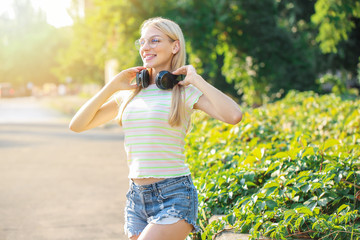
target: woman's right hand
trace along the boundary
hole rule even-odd
[[[137,87],[136,83],[134,84],[131,83],[134,78],[136,77],[136,73],[141,72],[139,71],[143,70],[147,68],[141,66],[137,66],[137,67],[128,68],[128,69],[122,71],[113,77],[113,79],[108,83],[114,87],[115,89],[115,91],[122,90],[129,90],[136,89]]]
[[[115,76],[113,78],[110,82],[95,95],[82,106],[75,115],[71,121],[69,126],[71,130],[77,132],[81,132],[95,127],[103,124],[115,118],[118,112],[118,107],[116,101],[108,101],[109,97],[116,92],[120,90],[127,90],[134,89],[138,86],[135,84],[131,84],[131,81],[136,77],[136,73],[140,72],[142,70],[146,67],[134,67],[122,71]]]

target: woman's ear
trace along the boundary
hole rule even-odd
[[[179,40],[175,40],[172,48],[172,53],[174,54],[178,53],[180,49],[180,45]]]

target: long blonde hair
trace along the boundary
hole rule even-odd
[[[170,67],[170,71],[174,71],[179,68],[185,65],[186,58],[185,43],[184,37],[181,29],[178,24],[168,19],[167,19],[161,17],[151,18],[143,22],[141,29],[142,33],[147,27],[153,27],[159,30],[169,37],[173,41],[179,40],[180,50],[173,56]],[[183,86],[177,85],[172,89],[172,98],[171,107],[169,115],[168,122],[171,126],[180,126],[185,123],[185,101],[183,91]],[[119,115],[118,120],[120,125],[122,125],[122,116],[125,109],[129,102],[140,92],[142,88],[138,86],[129,97],[122,105],[122,107],[119,111]],[[151,77],[151,70],[150,75]]]

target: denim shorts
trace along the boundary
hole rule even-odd
[[[125,225],[124,229],[129,238],[134,235],[139,235],[149,223],[160,224],[172,223],[178,219],[182,219],[194,226],[192,232],[197,232],[201,229],[196,225],[197,215],[197,208],[198,202],[197,191],[193,183],[190,175],[173,178],[169,178],[149,185],[137,185],[132,181],[130,181],[130,187],[126,196],[127,200],[125,210]]]

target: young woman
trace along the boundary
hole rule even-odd
[[[125,231],[131,239],[154,239],[158,240],[185,239],[191,231],[196,232],[200,228],[196,225],[197,211],[197,192],[193,184],[188,167],[185,163],[184,146],[184,140],[189,123],[191,114],[194,109],[198,109],[221,121],[231,124],[236,124],[242,119],[242,114],[237,104],[230,98],[206,82],[191,65],[185,66],[185,44],[183,35],[179,26],[173,21],[159,17],[150,19],[144,22],[141,29],[141,38],[136,42],[143,62],[143,66],[135,67],[121,71],[79,110],[70,123],[70,129],[76,132],[81,132],[98,126],[118,117],[120,125],[122,125],[125,137],[125,147],[129,168],[130,188],[127,194],[127,198]],[[164,81],[175,77],[171,74],[161,78],[161,71],[168,71],[175,75],[184,75],[184,79],[175,81],[172,89],[160,89],[159,79]],[[122,90],[133,90],[126,98],[124,94],[111,98],[113,94]],[[132,83],[135,78],[137,83]]]

